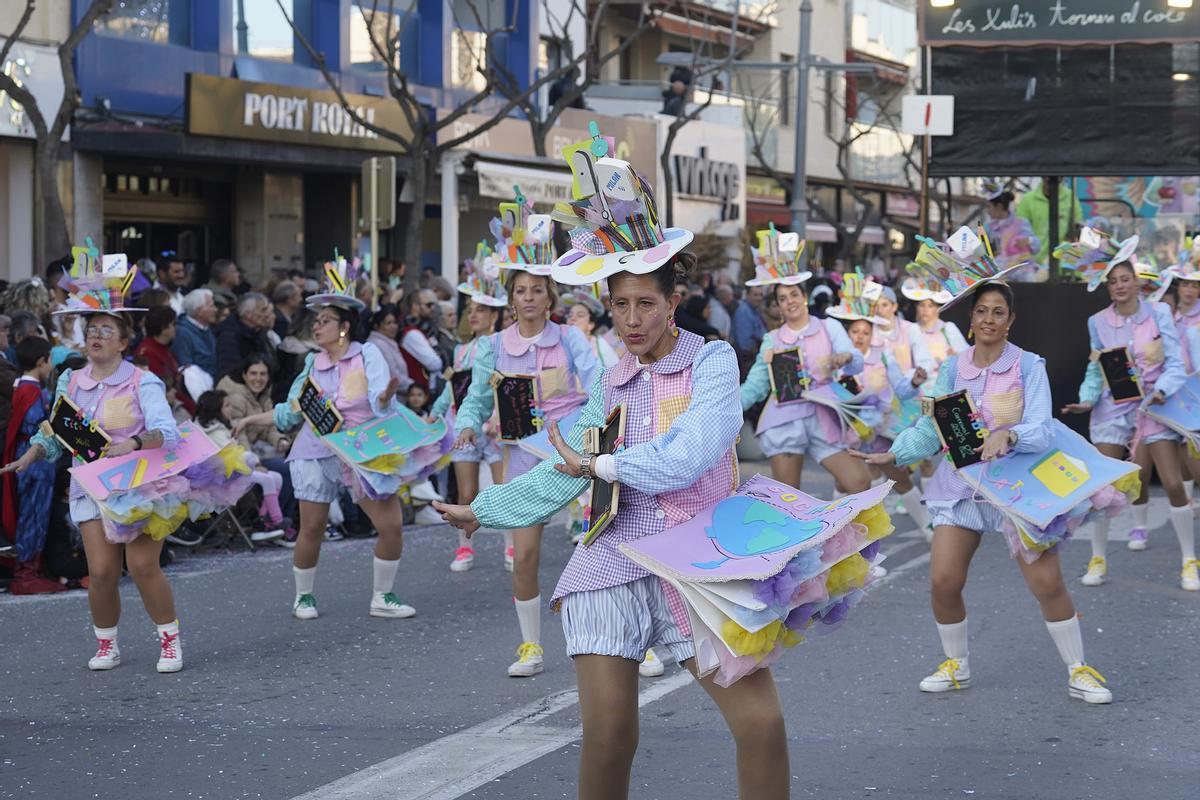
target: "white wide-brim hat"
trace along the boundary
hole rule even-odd
[[[592,253],[573,247],[557,259],[550,274],[556,282],[568,285],[586,285],[603,280],[619,272],[627,272],[635,274],[648,274],[660,268],[693,241],[694,233],[682,228],[665,228],[663,232],[663,241],[650,248],[620,252],[601,254]]]
[[[901,293],[907,298],[915,302],[930,300],[940,305],[947,303],[954,298],[950,292],[943,290],[932,290],[913,277],[909,277],[901,284]]]

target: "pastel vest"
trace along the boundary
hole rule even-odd
[[[1188,328],[1200,331],[1200,302],[1198,302],[1186,313],[1175,312],[1174,318],[1181,340],[1181,347],[1186,373],[1191,374],[1200,369],[1200,363],[1193,363],[1191,349],[1188,345],[1187,332]]]
[[[576,548],[556,587],[553,598],[555,602],[569,594],[621,585],[649,575],[617,550],[618,544],[657,533],[693,517],[706,507],[730,495],[738,484],[738,470],[735,452],[731,448],[691,486],[650,496],[629,486],[621,486],[619,513],[609,527],[590,546]],[[647,442],[668,431],[676,417],[689,407],[693,395],[692,370],[696,355],[705,344],[700,337],[682,330],[674,351],[666,359],[681,367],[676,370],[653,371],[645,369],[648,381],[637,375],[644,369],[634,356],[627,354],[612,368],[604,372],[603,385],[606,413],[624,404],[626,416],[624,446],[630,447]],[[685,634],[691,633],[682,602],[674,588],[664,582],[663,587],[677,623]]]
[[[833,345],[823,320],[813,317],[804,331],[799,334],[784,326],[769,332],[774,352],[798,347],[803,351],[804,363],[812,381],[812,388],[832,382],[832,371],[829,366],[833,351]],[[841,439],[841,427],[833,410],[821,405],[803,401],[779,404],[772,392],[756,425],[756,433],[816,415],[821,430],[827,441],[835,442]]]
[[[521,338],[516,324],[492,336],[495,356],[495,371],[511,375],[533,375],[537,385],[541,411],[548,420],[558,421],[585,402],[587,397],[580,385],[580,379],[562,342],[563,328],[549,320],[541,335],[532,345]]]
[[[978,368],[973,363],[974,347],[952,358],[944,367],[955,370],[954,391],[966,389],[990,434],[1009,429],[1021,422],[1024,412],[1024,374],[1037,357],[1009,343],[996,363],[989,368]],[[950,461],[943,458],[923,496],[928,501],[954,501],[974,497],[974,491],[961,477]]]
[[[67,395],[77,404],[88,419],[94,420],[111,438],[115,444],[146,432],[144,412],[141,407],[138,392],[143,376],[143,370],[133,366],[127,379],[116,385],[110,385],[91,378],[90,365],[79,370],[73,370],[68,380]],[[84,496],[85,492],[73,477],[70,484],[69,496],[73,499]]]
[[[1165,368],[1165,359],[1161,333],[1148,303],[1142,302],[1136,314],[1126,317],[1117,313],[1112,305],[1091,317],[1103,350],[1123,346],[1128,348],[1135,367],[1140,377],[1144,392],[1152,387]],[[1116,404],[1107,388],[1103,389],[1100,399],[1091,411],[1091,420],[1093,424],[1105,422],[1121,417],[1137,409],[1139,404],[1135,403]]]
[[[877,327],[871,343],[873,347],[880,347],[895,358],[903,372],[908,372],[913,368],[912,345],[912,337],[916,326],[897,316],[894,321],[894,328],[888,333],[882,333]]]
[[[343,417],[343,429],[366,423],[374,416],[370,403],[362,345],[356,342],[351,344],[344,357],[332,364],[328,354],[323,351],[315,354],[309,376],[333,403]],[[319,459],[332,456],[329,450],[306,421],[286,460]]]

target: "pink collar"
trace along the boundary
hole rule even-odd
[[[110,375],[102,379],[97,379],[92,376],[92,367],[90,363],[78,372],[77,386],[86,391],[92,391],[102,384],[111,387],[123,384],[132,378],[135,369],[132,364],[123,360],[116,370]]]
[[[801,337],[805,337],[812,336],[818,333],[822,326],[822,320],[816,317],[810,316],[808,325],[800,332],[793,331],[786,323],[771,333],[772,341],[781,343],[785,345],[794,345],[798,343]]]
[[[317,354],[314,363],[314,368],[322,371],[330,369],[335,366],[335,362],[331,358],[328,352],[324,350],[320,350]],[[362,345],[357,342],[351,342],[345,353],[341,357],[338,361],[344,361],[354,357],[360,354],[362,350]]]
[[[974,380],[986,371],[995,374],[1003,374],[1012,369],[1020,361],[1021,349],[1009,342],[997,360],[987,367],[976,366],[973,361],[975,346],[971,346],[964,352],[958,356],[958,372],[965,380]]]
[[[532,342],[528,342],[520,335],[518,324],[514,323],[500,333],[501,342],[507,355],[517,357],[526,354],[531,347],[548,348],[556,346],[560,341],[562,336],[560,326],[552,321],[547,321],[542,333]]]

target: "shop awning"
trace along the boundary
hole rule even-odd
[[[883,245],[886,240],[886,235],[883,227],[872,225],[867,225],[863,227],[858,240],[860,244],[877,245]]]
[[[838,238],[836,227],[828,223],[811,221],[807,222],[805,239],[810,242],[833,243],[837,242]]]
[[[519,186],[522,194],[528,199],[536,203],[551,204],[562,201],[572,201],[571,191],[572,177],[567,169],[560,170],[525,167],[479,159],[474,162],[481,196],[512,201],[515,186]]]

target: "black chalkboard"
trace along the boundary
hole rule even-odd
[[[930,400],[926,398],[927,405],[931,406],[930,413],[940,438],[956,469],[960,469],[982,461],[981,453],[975,451],[983,443],[985,428],[983,421],[976,412],[970,397],[964,389],[957,392]]]
[[[451,387],[453,404],[454,408],[458,409],[466,398],[471,382],[472,374],[472,370],[468,369],[451,373],[448,378]]]
[[[297,401],[298,409],[319,436],[327,435],[338,431],[344,420],[342,415],[310,377],[306,378]]]
[[[60,395],[53,408],[48,423],[52,435],[75,457],[85,462],[92,462],[101,457],[112,438],[98,425],[88,421],[80,408],[65,395]]]
[[[611,483],[597,478],[592,481],[588,525],[582,541],[585,546],[590,545],[615,517],[617,512],[620,484],[616,482]],[[614,453],[619,446],[625,432],[625,410],[622,404],[611,412],[603,428],[589,430],[585,440],[585,449],[595,455]]]
[[[1096,357],[1106,384],[1112,394],[1114,402],[1119,403],[1140,401],[1144,396],[1136,366],[1132,363],[1126,347],[1118,347],[1100,351]]]
[[[532,376],[524,375],[505,375],[501,373],[494,373],[492,378],[495,406],[499,421],[498,440],[505,442],[516,442],[538,432],[541,426],[541,415],[538,400],[536,382]]]
[[[811,381],[805,367],[803,355],[799,348],[773,352],[769,368],[771,387],[778,403],[783,404],[801,401]]]
[[[837,382],[853,395],[859,395],[862,391],[861,384],[856,376],[847,375],[839,378]]]

